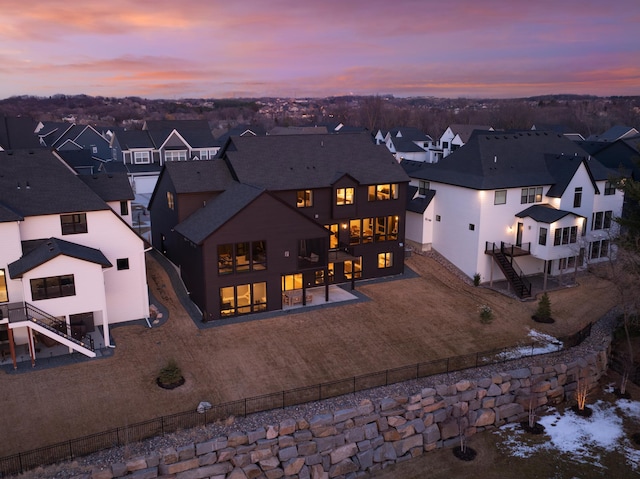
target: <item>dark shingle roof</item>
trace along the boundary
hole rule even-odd
[[[131,185],[126,174],[122,173],[102,173],[93,175],[80,175],[78,178],[88,186],[106,202],[116,201],[131,200],[135,199]]]
[[[348,175],[362,184],[372,184],[409,181],[407,175],[384,145],[377,147],[368,133],[340,134],[251,137],[231,137],[221,156],[228,161],[238,181],[271,190],[289,190],[301,188],[319,188],[332,186],[336,179]]]
[[[224,190],[232,183],[232,177],[226,164],[222,159],[214,159],[212,160],[206,160],[182,162],[167,162],[164,167],[164,174],[169,176],[175,189],[176,193],[190,193],[220,191]]]
[[[36,134],[35,135],[36,122],[28,117],[8,117],[0,114],[0,147],[5,150],[22,149],[40,149],[42,147]]]
[[[559,220],[568,215],[580,216],[571,211],[559,210],[548,204],[537,204],[529,207],[514,216],[522,218],[531,217],[534,221],[538,222],[551,224]]]
[[[9,210],[22,217],[76,212],[105,210],[109,208],[103,200],[88,187],[61,161],[48,151],[42,150],[37,150],[33,152],[23,151],[16,151],[12,153],[0,152],[0,204]]]
[[[542,185],[557,185],[557,189],[564,191],[565,183],[575,172],[578,167],[587,157],[584,151],[575,143],[561,135],[549,132],[528,131],[511,133],[476,131],[465,145],[437,163],[426,163],[418,165],[414,162],[403,162],[403,166],[411,177],[480,190],[487,190]],[[598,171],[598,177],[605,171],[594,159],[585,163],[590,169]]]
[[[463,142],[467,143],[475,131],[478,130],[488,131],[492,129],[492,127],[488,125],[481,125],[459,124],[451,124],[449,127],[455,135],[458,135]]]
[[[261,189],[234,182],[229,186],[227,190],[209,202],[202,208],[198,210],[181,223],[175,226],[176,231],[194,243],[201,244],[205,239],[259,196],[265,192]]]
[[[414,186],[409,186],[408,193],[407,210],[413,212],[422,214],[427,208],[435,196],[436,191],[432,190],[428,190],[425,196],[415,196],[419,188]]]
[[[23,274],[41,265],[60,255],[63,255],[98,264],[105,268],[113,266],[100,250],[62,240],[57,238],[50,238],[46,240],[27,241],[23,243],[23,256],[18,260],[8,265],[10,275],[12,279],[22,277]]]
[[[102,165],[102,162],[93,158],[90,150],[84,149],[78,150],[59,150],[55,153],[61,157],[63,161],[81,175],[97,173]]]
[[[624,140],[619,140],[612,143],[607,142],[591,141],[578,142],[579,145],[588,153],[596,158],[599,162],[609,169],[624,175],[631,173],[633,179],[640,180],[640,154]]]
[[[117,139],[120,146],[123,150],[138,149],[136,148],[154,149],[155,147],[154,143],[148,131],[136,130],[124,130],[116,133]]]

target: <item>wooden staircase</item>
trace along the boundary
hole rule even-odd
[[[531,297],[531,284],[527,279],[520,269],[512,256],[507,255],[503,244],[502,243],[499,249],[494,243],[487,243],[486,254],[491,254],[500,268],[508,282],[512,286],[515,293],[520,299]]]

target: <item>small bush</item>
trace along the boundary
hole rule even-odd
[[[535,321],[543,323],[550,323],[554,322],[551,316],[551,307],[550,300],[547,293],[544,292],[539,301],[537,309],[533,317]]]
[[[170,359],[167,365],[161,369],[159,375],[157,379],[159,385],[164,386],[168,386],[181,384],[184,380],[181,370],[174,359]]]
[[[491,308],[487,305],[484,305],[480,306],[479,311],[481,322],[485,324],[490,323],[493,319],[493,312]]]
[[[480,273],[475,273],[473,277],[473,285],[477,287],[478,286],[480,285],[481,277]]]

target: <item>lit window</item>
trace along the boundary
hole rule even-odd
[[[296,205],[300,208],[305,207],[309,207],[313,206],[313,199],[312,190],[297,190],[297,200]]]
[[[167,192],[167,204],[169,209],[174,210],[175,207],[174,196],[172,192]]]
[[[393,253],[391,252],[384,252],[378,254],[378,268],[380,269],[385,268],[389,268],[393,266]]]
[[[356,279],[361,278],[362,274],[362,258],[360,257],[355,260],[346,260],[344,263],[344,273],[346,279]]]
[[[8,300],[8,294],[7,287],[5,270],[4,269],[0,269],[0,302],[7,302]]]
[[[354,204],[354,196],[355,192],[353,187],[346,187],[344,188],[338,188],[336,191],[336,205],[349,205]]]

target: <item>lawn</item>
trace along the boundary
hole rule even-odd
[[[549,293],[555,324],[539,324],[530,319],[537,306],[536,301],[522,302],[486,288],[469,286],[430,257],[414,255],[405,262],[419,277],[357,285],[357,290],[370,300],[208,329],[199,329],[186,313],[172,289],[167,274],[151,256],[147,258],[148,283],[155,296],[169,312],[167,323],[150,329],[138,324],[111,329],[117,346],[112,357],[47,369],[36,369],[22,374],[0,374],[1,431],[7,440],[0,442],[0,456],[7,455],[165,415],[194,409],[200,401],[220,403],[442,358],[515,345],[528,340],[531,329],[556,337],[575,332],[590,321],[597,320],[616,304],[615,292],[606,282],[591,275],[580,276],[579,286]],[[171,358],[176,360],[186,379],[185,385],[174,390],[163,390],[154,383],[158,373]],[[478,307],[483,304],[490,305],[496,317],[489,325],[480,322]]]

